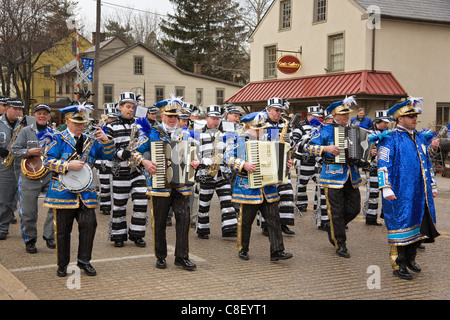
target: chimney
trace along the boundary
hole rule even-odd
[[[197,62],[194,62],[194,73],[197,74],[201,74],[202,72],[202,64]]]
[[[92,44],[94,47],[96,40],[95,42],[96,38],[96,32],[92,32]],[[100,42],[104,41],[106,38],[106,33],[100,33]]]

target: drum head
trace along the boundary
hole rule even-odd
[[[69,171],[64,175],[59,175],[59,179],[64,188],[71,192],[81,192],[87,189],[91,185],[93,178],[92,171],[88,165],[85,165],[81,170],[77,171]]]

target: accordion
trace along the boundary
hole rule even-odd
[[[288,156],[290,149],[290,145],[287,143],[275,141],[257,141],[251,140],[246,142],[246,152],[247,160],[255,165],[255,171],[248,174],[248,180],[250,188],[258,188],[270,185],[284,184],[288,183],[288,173],[287,166]]]
[[[359,166],[365,166],[369,164],[371,158],[370,153],[372,145],[368,140],[370,133],[370,131],[360,127],[346,127],[338,126],[334,128],[334,143],[339,149],[339,155],[335,156],[334,163],[343,164],[355,164]]]
[[[169,143],[162,141],[152,141],[150,144],[150,160],[156,163],[157,165],[156,173],[152,175],[152,189],[161,189],[168,188],[172,186],[189,186],[194,184],[195,169],[190,164],[195,157],[195,148],[189,141],[173,141]]]

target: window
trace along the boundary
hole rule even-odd
[[[60,78],[56,81],[58,81],[58,94],[61,95],[63,94],[63,82],[61,78]]]
[[[50,90],[44,90],[44,103],[50,103]]]
[[[48,77],[47,78],[51,76],[51,70],[50,66],[44,66],[43,71],[44,69],[44,77]]]
[[[103,89],[104,95],[104,103],[110,103],[114,102],[113,95],[114,89],[113,85],[104,85]]]
[[[447,126],[448,123],[450,123],[450,103],[439,103],[437,104],[436,115],[436,130],[441,130],[439,129],[443,126]]]
[[[344,42],[344,34],[338,34],[329,37],[329,56],[328,71],[331,72],[344,71],[344,51],[345,47]]]
[[[196,92],[196,105],[198,106],[202,105],[203,99],[203,89],[197,89]]]
[[[175,90],[175,96],[178,97],[184,97],[184,91],[185,93],[184,89],[185,91],[184,87],[176,87]]]
[[[271,78],[276,77],[276,71],[277,55],[277,51],[276,46],[265,47],[265,55],[264,59],[265,63],[264,74],[266,78]]]
[[[154,102],[158,102],[164,100],[164,95],[165,95],[164,91],[164,87],[156,87],[155,89],[155,93],[156,101]]]
[[[70,78],[65,78],[65,90],[66,94],[70,94],[71,92],[71,83]]]
[[[286,29],[291,27],[291,1],[289,0],[287,1],[281,1],[280,4],[280,29]]]
[[[143,65],[143,57],[141,56],[137,56],[135,57],[134,58],[134,74],[137,75],[142,75],[144,74]]]
[[[216,89],[216,103],[217,105],[221,105],[224,104],[224,89]]]
[[[327,15],[327,0],[314,0],[314,13],[313,22],[319,22],[326,21]]]

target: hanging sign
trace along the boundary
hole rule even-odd
[[[300,59],[292,55],[284,55],[279,58],[277,62],[277,67],[280,72],[287,74],[293,74],[299,71],[301,67],[301,64]]]

